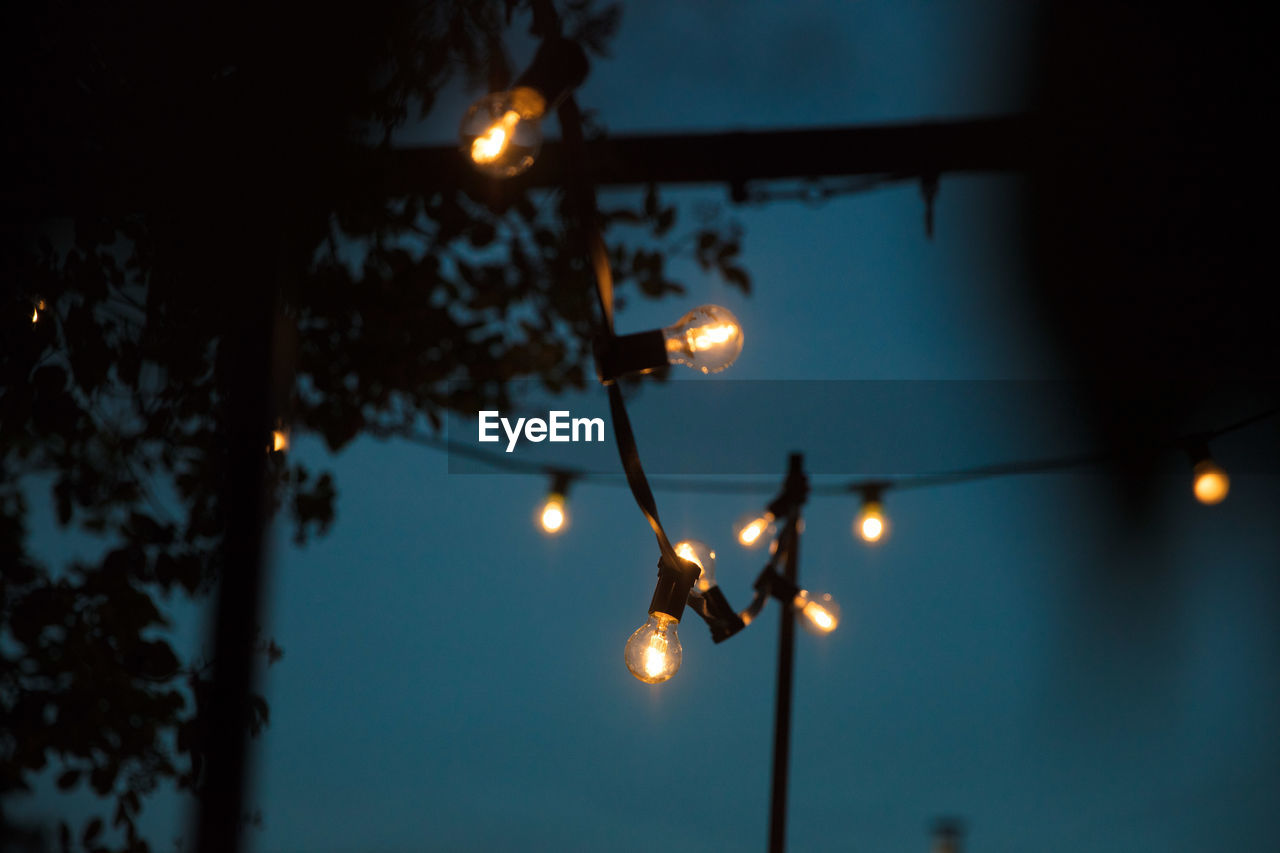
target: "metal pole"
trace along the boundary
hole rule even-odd
[[[795,616],[793,608],[784,602],[780,607],[780,624],[774,735],[769,838],[769,853],[782,853],[785,849],[790,726],[793,671]],[[798,505],[790,515],[782,540],[786,547],[783,575],[791,583],[797,585],[800,512]],[[802,459],[801,454],[791,454],[789,479],[803,476]]]

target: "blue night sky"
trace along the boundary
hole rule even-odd
[[[797,636],[789,837],[792,850],[926,851],[934,817],[962,816],[975,852],[1256,849],[1272,834],[1280,791],[1280,635],[1276,477],[1237,475],[1229,501],[1212,509],[1194,503],[1184,470],[1174,465],[1145,536],[1130,536],[1101,475],[1034,476],[888,495],[891,538],[871,549],[851,537],[855,498],[817,497],[808,508],[800,571],[804,586],[836,595],[845,621],[830,637]],[[700,851],[762,849],[766,840],[778,609],[718,647],[691,611],[680,627],[685,662],[672,682],[643,686],[622,665],[623,642],[644,620],[658,556],[651,531],[624,488],[581,483],[570,496],[571,528],[548,541],[532,525],[546,479],[512,474],[449,474],[446,455],[406,443],[361,439],[330,459],[319,440],[299,435],[293,452],[337,474],[339,519],[330,535],[301,549],[277,530],[268,629],[286,653],[266,674],[271,726],[257,746],[255,803],[264,819],[249,841],[259,853],[324,853],[523,850]],[[907,184],[813,205],[790,201],[728,210],[745,228],[744,257],[754,288],[746,297],[684,262],[673,275],[690,289],[687,299],[629,303],[617,319],[620,332],[663,326],[697,303],[726,304],[746,329],[746,350],[725,378],[787,380],[1043,379],[1061,374],[1027,307],[1013,176],[943,177],[933,242],[925,239],[919,187]],[[1033,5],[1001,2],[662,2],[628,3],[611,58],[597,60],[577,99],[615,133],[821,126],[1010,113],[1025,107]],[[731,524],[760,499],[659,493],[661,516],[672,536],[704,539],[719,551],[718,580],[732,603],[745,607],[759,557],[732,546]],[[726,411],[720,435],[649,426],[637,436],[641,450],[668,442],[713,446],[747,425]],[[405,141],[445,143],[472,92],[454,92]],[[160,796],[149,809],[151,835],[159,842],[182,832],[186,801]],[[724,187],[671,192],[685,214],[699,201],[727,201]],[[831,411],[828,447],[842,441],[842,420],[875,418],[874,411]],[[69,547],[49,525],[35,542],[53,559]],[[824,446],[776,447],[778,478],[792,449],[821,460]],[[1228,469],[1245,438],[1214,445]],[[937,441],[947,441],[946,412],[928,411]],[[971,463],[1006,460],[1009,450],[990,446]],[[33,815],[62,807],[62,800],[36,797]],[[645,404],[660,406],[663,388],[645,390]]]

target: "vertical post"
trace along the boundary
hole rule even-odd
[[[776,696],[769,838],[769,853],[781,853],[785,850],[790,726],[793,670],[795,620],[794,609],[785,602],[780,607],[780,625]],[[779,544],[786,546],[783,568],[784,578],[797,586],[800,515],[800,498],[796,498]],[[786,491],[794,495],[803,495],[803,491],[797,487],[804,477],[801,454],[791,454],[789,462],[788,482]]]
[[[271,428],[272,390],[272,339],[277,279],[268,279],[272,286],[245,296],[222,345],[227,348],[228,393],[226,423],[228,469],[220,496],[226,517],[222,549],[223,556],[213,627],[213,676],[201,750],[205,763],[205,777],[196,818],[196,853],[235,853],[241,849],[249,765],[250,702],[257,676],[253,649],[260,625],[265,562],[267,443]],[[269,265],[272,255],[264,250],[253,257]],[[260,278],[246,277],[248,282],[261,282]]]

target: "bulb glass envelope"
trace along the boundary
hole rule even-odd
[[[489,94],[475,102],[464,116],[460,129],[461,148],[478,169],[494,177],[507,178],[520,174],[532,165],[541,149],[543,139],[540,122],[546,107],[545,98],[536,90],[526,87],[518,87],[509,91]]]

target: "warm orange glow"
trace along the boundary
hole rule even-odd
[[[653,634],[645,651],[643,664],[645,672],[650,678],[656,678],[664,674],[669,665],[667,654],[668,643],[665,634],[659,632]]]
[[[744,547],[752,547],[759,543],[762,536],[767,530],[773,519],[772,514],[766,514],[751,520],[744,524],[738,531],[738,540]]]
[[[1194,478],[1193,487],[1196,498],[1203,504],[1212,505],[1222,502],[1228,495],[1230,482],[1227,472],[1210,459],[1205,459],[1195,465],[1193,473]]]
[[[827,632],[834,630],[837,624],[835,619],[830,613],[815,602],[811,602],[804,608],[804,615],[811,620],[814,625],[820,629]]]
[[[289,438],[287,432],[281,429],[274,429],[272,435],[272,450],[275,452],[282,452],[288,450],[289,444]]]
[[[697,556],[692,545],[687,541],[683,541],[675,544],[675,551],[678,556],[695,564],[701,569],[705,569],[701,561]]]
[[[855,529],[858,535],[866,542],[873,543],[880,541],[885,534],[887,526],[881,505],[878,501],[867,501],[864,505],[855,522]]]
[[[739,330],[735,324],[727,323],[717,323],[690,329],[687,333],[687,339],[689,347],[694,353],[729,343],[737,337]]]
[[[521,115],[514,110],[508,110],[499,121],[494,123],[487,131],[472,142],[471,151],[471,157],[476,164],[489,164],[500,158],[507,147],[516,124],[520,121]]]
[[[661,683],[671,678],[679,669],[682,658],[682,649],[676,628],[677,620],[666,614],[654,611],[639,629],[634,632],[628,640],[624,652],[624,658],[629,671],[642,682],[652,684]]]
[[[830,610],[817,601],[808,598],[807,594],[803,593],[795,598],[795,605],[801,609],[801,613],[808,621],[811,627],[822,633],[831,633],[838,625],[838,617]]]
[[[44,300],[39,300],[33,308],[33,313],[30,321],[34,324],[34,323],[38,322],[40,313],[46,309],[46,304]]]
[[[567,519],[563,495],[553,493],[547,497],[539,517],[543,531],[549,534],[559,533],[563,528]]]

